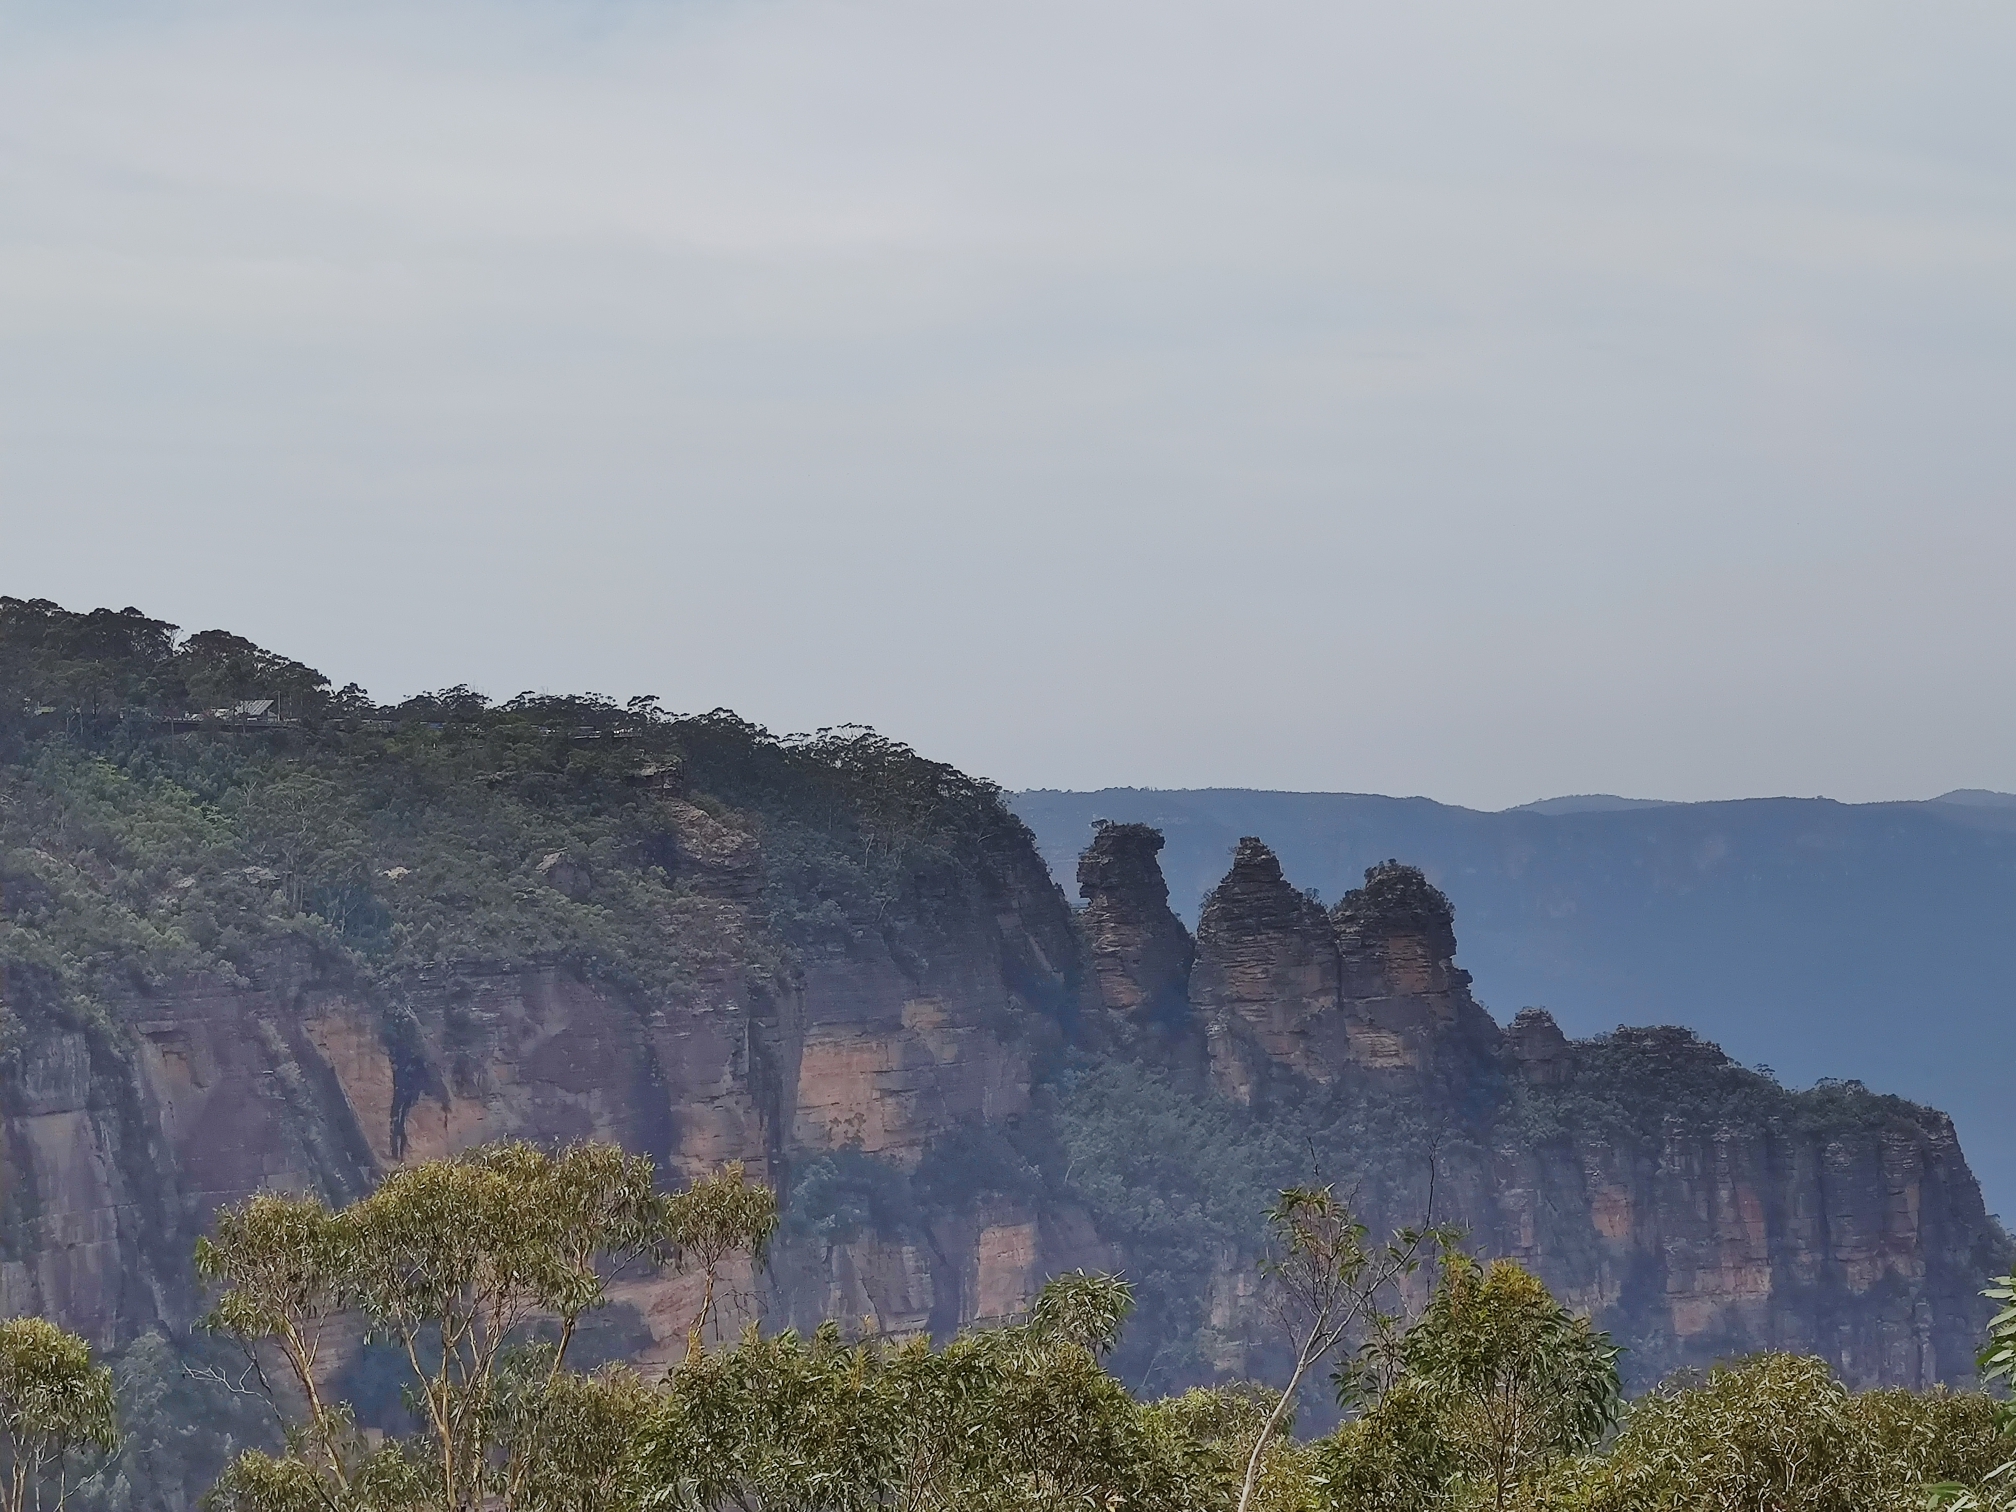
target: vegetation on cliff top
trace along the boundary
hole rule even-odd
[[[132,611],[73,614],[47,603],[0,598],[0,962],[11,1003],[92,1015],[154,982],[187,973],[249,974],[277,956],[301,952],[368,985],[466,964],[562,963],[657,1001],[680,994],[703,962],[732,954],[760,971],[785,972],[800,951],[839,948],[864,930],[891,933],[954,902],[1024,834],[991,787],[864,729],[778,738],[725,712],[674,718],[649,701],[521,696],[495,707],[463,687],[376,707],[354,686],[333,692],[322,674],[218,630],[177,640],[174,627]],[[761,838],[758,926],[739,930],[682,866],[668,802],[693,805]]]
[[[497,706],[459,688],[386,706],[221,631],[186,638],[135,612],[82,614],[0,598],[0,999],[15,1015],[117,1027],[123,1005],[155,983],[189,973],[250,977],[297,959],[395,1005],[401,984],[428,973],[552,962],[622,987],[642,1005],[674,1001],[722,958],[780,980],[801,960],[877,933],[900,963],[996,900],[974,895],[1031,857],[1027,836],[990,786],[862,729],[779,739],[726,713],[672,717],[647,701],[522,696]],[[1090,1215],[1101,1236],[1133,1255],[1136,1315],[1100,1368],[1144,1395],[1222,1376],[1210,1285],[1228,1255],[1252,1252],[1268,1194],[1307,1181],[1339,1184],[1374,1214],[1419,1213],[1432,1157],[1485,1157],[1502,1141],[1533,1149],[1573,1134],[1656,1142],[1666,1121],[1797,1132],[1923,1123],[1934,1114],[1848,1083],[1793,1093],[1679,1030],[1631,1030],[1571,1047],[1551,1080],[1488,1079],[1445,1108],[1358,1081],[1298,1088],[1249,1110],[1135,1056],[1051,1036],[1026,1117],[941,1136],[914,1171],[847,1149],[801,1160],[791,1172],[781,1239],[819,1249],[866,1232],[927,1236],[934,1220],[992,1197]],[[204,1459],[187,1435],[181,1362],[155,1338],[129,1351],[127,1386],[161,1458]],[[1150,1439],[1174,1423],[1254,1423],[1249,1398],[1217,1392],[1144,1407]],[[877,1371],[836,1340],[812,1341],[776,1369]],[[1388,1452],[1422,1465],[1402,1391],[1388,1415],[1395,1435],[1360,1445],[1374,1471]],[[704,820],[727,837],[722,855],[690,856],[679,828]],[[746,865],[747,908],[725,906],[718,867]],[[631,1410],[582,1396],[567,1411]]]

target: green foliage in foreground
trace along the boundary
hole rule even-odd
[[[214,1496],[223,1508],[428,1506],[447,1512],[537,1506],[559,1463],[578,1466],[564,1483],[623,1479],[612,1460],[629,1436],[621,1401],[634,1383],[620,1373],[596,1379],[566,1373],[566,1355],[584,1316],[604,1303],[610,1279],[637,1261],[674,1262],[700,1273],[700,1298],[688,1335],[688,1356],[700,1357],[725,1266],[737,1252],[757,1262],[776,1225],[775,1196],[733,1166],[673,1197],[656,1191],[652,1163],[607,1145],[582,1144],[554,1154],[512,1142],[396,1171],[373,1193],[336,1212],[314,1198],[265,1193],[219,1215],[215,1236],[198,1244],[197,1270],[223,1289],[208,1326],[241,1342],[260,1382],[285,1381],[302,1407],[281,1458],[250,1450],[233,1463]],[[371,1336],[391,1344],[410,1368],[409,1404],[422,1428],[408,1440],[376,1441],[358,1431],[354,1410],[329,1395],[330,1364],[349,1323],[360,1316]],[[540,1323],[558,1326],[550,1343],[534,1334]]]
[[[1320,1473],[1336,1505],[1431,1508],[1453,1499],[1481,1501],[1502,1509],[1570,1456],[1592,1450],[1612,1427],[1621,1406],[1616,1350],[1603,1335],[1559,1305],[1536,1278],[1511,1261],[1496,1261],[1487,1270],[1461,1254],[1449,1254],[1429,1306],[1388,1355],[1375,1339],[1355,1367],[1339,1373],[1340,1390],[1369,1399],[1369,1410],[1341,1427],[1320,1449]]]
[[[226,1214],[198,1262],[222,1289],[212,1323],[294,1388],[273,1400],[293,1413],[283,1450],[240,1452],[209,1497],[214,1512],[731,1512],[1054,1512],[1140,1508],[1172,1512],[1679,1512],[1702,1507],[1794,1512],[1900,1512],[1993,1486],[2011,1452],[1993,1401],[1977,1394],[1845,1391],[1820,1361],[1770,1354],[1671,1384],[1622,1411],[1614,1347],[1514,1262],[1474,1263],[1430,1230],[1375,1246],[1329,1188],[1288,1189],[1268,1214],[1275,1243],[1259,1284],[1287,1333],[1295,1378],[1139,1400],[1106,1367],[1135,1302],[1120,1278],[1076,1273],[1052,1280],[1018,1323],[945,1340],[846,1339],[837,1324],[715,1342],[704,1335],[718,1278],[759,1258],[777,1223],[774,1200],[732,1168],[673,1197],[656,1192],[648,1162],[591,1144],[552,1154],[508,1144],[398,1172],[376,1193],[336,1212],[309,1198],[266,1195]],[[567,1368],[567,1345],[627,1257],[704,1272],[685,1355],[655,1384],[623,1365],[584,1374]],[[388,1438],[359,1432],[353,1411],[328,1393],[332,1353],[358,1317],[407,1359],[415,1431]],[[1289,1430],[1299,1380],[1325,1362],[1348,1419],[1332,1434],[1298,1442]],[[1440,1274],[1410,1310],[1417,1255],[1441,1246]],[[2006,1314],[1984,1360],[1991,1371],[2016,1333]]]
[[[72,1489],[74,1473],[91,1455],[109,1453],[116,1446],[111,1371],[94,1365],[85,1342],[40,1318],[19,1318],[0,1323],[0,1512],[25,1512],[45,1506],[62,1509]]]
[[[206,1501],[212,1512],[1113,1512],[1133,1508],[1172,1512],[1910,1512],[1948,1502],[1986,1510],[2015,1473],[2001,1406],[1982,1394],[1846,1391],[1817,1359],[1767,1354],[1669,1384],[1620,1412],[1615,1348],[1515,1263],[1480,1264],[1449,1251],[1417,1310],[1390,1310],[1433,1232],[1375,1247],[1327,1189],[1284,1191],[1268,1219],[1278,1242],[1261,1280],[1303,1372],[1334,1356],[1333,1384],[1352,1415],[1328,1436],[1299,1442],[1288,1429],[1294,1384],[1239,1383],[1140,1401],[1105,1367],[1135,1302],[1123,1279],[1075,1272],[1051,1281],[1019,1322],[946,1340],[845,1339],[837,1325],[715,1341],[705,1331],[722,1276],[758,1261],[776,1226],[775,1200],[732,1167],[676,1195],[657,1192],[649,1162],[595,1144],[549,1153],[511,1143],[396,1172],[375,1194],[334,1212],[313,1198],[265,1194],[226,1214],[198,1262],[221,1291],[210,1326],[246,1349],[249,1369],[187,1375],[231,1396],[262,1395],[287,1422],[283,1445],[237,1452]],[[130,1506],[135,1466],[115,1461],[80,1485],[76,1474],[115,1448],[111,1379],[82,1342],[38,1319],[0,1323],[0,1512],[62,1506],[74,1488],[86,1507]],[[655,1383],[621,1364],[585,1374],[567,1367],[568,1345],[627,1258],[692,1269],[698,1312],[683,1357]],[[360,1323],[406,1360],[412,1433],[368,1433],[330,1387]],[[1991,1377],[2016,1356],[2016,1309],[1999,1316],[1982,1361]],[[123,1399],[139,1418],[161,1417],[174,1393]]]
[[[1895,1390],[1849,1393],[1814,1358],[1768,1355],[1713,1371],[1699,1384],[1656,1392],[1635,1405],[1609,1456],[1574,1467],[1554,1488],[1559,1505],[1581,1512],[1676,1512],[1705,1507],[1780,1507],[1790,1512],[1897,1512],[1927,1506],[1929,1486],[1939,1483],[1979,1483],[2009,1457],[2010,1447],[1996,1429],[1994,1404],[1984,1397],[1936,1391],[1921,1395]]]

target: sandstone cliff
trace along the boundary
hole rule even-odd
[[[1794,1094],[1680,1030],[1631,1030],[1571,1043],[1538,1011],[1500,1027],[1472,996],[1448,902],[1414,869],[1389,862],[1326,913],[1257,838],[1241,842],[1192,939],[1170,909],[1153,829],[1106,825],[1082,858],[1075,914],[994,790],[861,731],[784,742],[722,714],[677,721],[579,700],[484,709],[454,689],[398,710],[325,709],[322,722],[213,733],[169,717],[183,653],[149,621],[117,615],[78,644],[129,636],[128,703],[55,729],[0,700],[0,1310],[49,1312],[114,1351],[155,1330],[185,1340],[202,1309],[189,1252],[217,1207],[269,1186],[353,1197],[392,1167],[502,1137],[611,1139],[655,1157],[670,1179],[739,1158],[785,1193],[784,1230],[766,1275],[741,1279],[729,1317],[933,1333],[1012,1314],[1058,1268],[1125,1267],[1142,1294],[1118,1364],[1149,1390],[1271,1367],[1253,1276],[1258,1210],[1277,1187],[1317,1175],[1347,1187],[1377,1224],[1434,1217],[1461,1222],[1478,1250],[1517,1255],[1626,1344],[1633,1382],[1744,1349],[1814,1350],[1857,1383],[1964,1379],[1985,1310],[1976,1293],[2007,1253],[1943,1116],[1848,1084]],[[669,1273],[624,1278],[606,1347],[662,1361],[692,1316],[689,1283]]]
[[[713,951],[680,1004],[650,1006],[559,966],[499,969],[474,963],[409,981],[396,1001],[320,973],[311,955],[275,961],[257,984],[168,980],[119,1004],[118,1025],[44,1026],[20,1053],[7,1090],[7,1234],[0,1307],[51,1313],[112,1348],[153,1326],[185,1333],[199,1310],[186,1255],[214,1208],[266,1185],[355,1196],[391,1166],[502,1137],[614,1139],[680,1173],[736,1157],[786,1186],[829,1156],[897,1196],[796,1218],[759,1305],[802,1323],[827,1315],[890,1331],[949,1328],[1015,1311],[1045,1274],[1069,1263],[1157,1268],[1121,1220],[1102,1230],[1097,1171],[1047,1169],[1040,1141],[1003,1139],[1020,1179],[959,1175],[962,1138],[1027,1126],[1033,1089],[1049,1100],[1075,992],[1097,1013],[1194,1015],[1209,1047],[1208,1084],[1243,1105],[1254,1129],[1328,1139],[1346,1109],[1362,1145],[1347,1161],[1379,1219],[1407,1221],[1434,1159],[1440,1217],[1461,1222],[1481,1249],[1518,1256],[1630,1346],[1633,1378],[1767,1345],[1825,1354],[1852,1380],[1918,1384],[1966,1377],[1983,1312],[1975,1294],[2001,1250],[1947,1119],[1852,1087],[1786,1094],[1680,1030],[1639,1030],[1574,1044],[1533,1010],[1501,1033],[1471,997],[1444,901],[1406,867],[1379,867],[1329,915],[1292,888],[1263,844],[1248,840],[1206,908],[1195,953],[1173,933],[1148,834],[1107,832],[1087,856],[1082,989],[1070,920],[1031,856],[984,878],[930,927],[855,931],[778,979],[750,967],[755,842],[723,821],[676,802],[663,813],[715,910]],[[1251,1246],[1231,1242],[1202,1276],[1203,1367],[1235,1372],[1264,1366],[1267,1345],[1250,1297]],[[670,1356],[691,1307],[676,1276],[627,1283],[646,1358]]]
[[[1133,1019],[1172,1023],[1185,1017],[1188,984],[1195,952],[1191,937],[1169,906],[1168,890],[1156,860],[1164,838],[1145,824],[1102,824],[1080,859],[1076,876],[1085,905],[1078,917],[1101,1007]]]
[[[187,1256],[215,1208],[267,1187],[357,1196],[389,1168],[502,1138],[610,1140],[653,1156],[673,1180],[735,1158],[782,1186],[808,1155],[840,1150],[908,1172],[947,1131],[1011,1121],[1028,1103],[1034,1052],[1075,992],[1078,948],[1065,904],[1026,848],[1010,849],[1004,867],[916,881],[931,897],[907,916],[844,920],[782,968],[765,958],[760,859],[751,833],[681,800],[655,809],[689,882],[681,915],[689,982],[674,1001],[652,1001],[560,965],[447,964],[387,987],[361,983],[308,950],[269,958],[249,983],[202,975],[158,981],[109,1005],[110,1015],[73,1026],[20,1000],[31,1034],[7,1087],[7,1254],[0,1266],[0,1310],[49,1313],[113,1349],[153,1326],[186,1333],[198,1311]],[[785,1311],[911,1330],[1013,1312],[1041,1279],[1045,1261],[1037,1212],[996,1203],[940,1248],[873,1232],[781,1256]],[[691,1316],[685,1283],[670,1274],[621,1289],[650,1331],[646,1357],[669,1357]]]
[[[1977,1290],[2006,1252],[1944,1115],[1849,1086],[1792,1094],[1680,1029],[1621,1030],[1599,1041],[1570,1043],[1542,1010],[1523,1011],[1503,1033],[1471,996],[1469,978],[1457,966],[1450,905],[1414,868],[1379,865],[1327,917],[1285,880],[1270,850],[1249,837],[1202,913],[1190,1000],[1210,1035],[1212,1081],[1242,1103],[1281,1102],[1275,1126],[1308,1130],[1352,1107],[1396,1150],[1414,1144],[1414,1179],[1401,1159],[1356,1161],[1383,1218],[1396,1223],[1423,1216],[1425,1169],[1435,1166],[1438,1217],[1459,1222],[1479,1249],[1519,1258],[1628,1345],[1627,1375],[1643,1385],[1675,1367],[1766,1347],[1821,1353],[1854,1381],[1920,1385],[1967,1377],[1984,1312]]]

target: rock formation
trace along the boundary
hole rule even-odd
[[[1241,839],[1229,872],[1207,900],[1199,924],[1197,967],[1190,986],[1190,998],[1211,1039],[1213,1075],[1220,1089],[1250,1105],[1271,1067],[1322,1083],[1333,1082],[1350,1067],[1428,1071],[1451,1052],[1470,1055],[1494,1041],[1497,1028],[1469,996],[1469,975],[1456,967],[1452,910],[1446,898],[1415,869],[1392,862],[1368,871],[1365,886],[1348,894],[1329,915],[1286,880],[1276,855],[1257,837]]]
[[[653,998],[558,964],[447,963],[389,987],[344,974],[308,946],[270,954],[251,979],[198,974],[138,986],[94,1020],[37,1017],[4,1086],[5,1216],[0,1242],[0,1310],[46,1312],[115,1349],[151,1327],[186,1335],[201,1309],[187,1257],[216,1207],[268,1186],[355,1197],[392,1167],[502,1137],[610,1139],[651,1155],[674,1177],[739,1158],[789,1193],[785,1230],[767,1280],[744,1287],[742,1305],[783,1321],[936,1333],[1017,1311],[1047,1274],[1072,1265],[1158,1270],[1114,1214],[1112,1182],[1065,1150],[1065,1105],[1090,1064],[1143,1056],[1145,1087],[1206,1122],[1225,1104],[1295,1160],[1305,1135],[1364,1158],[1367,1213],[1382,1223],[1410,1220],[1432,1155],[1440,1207],[1482,1251],[1518,1256],[1629,1346],[1632,1379],[1762,1346],[1814,1350],[1859,1384],[1966,1378],[1983,1313],[1976,1293],[2006,1252],[1943,1116],[1852,1088],[1788,1094],[1680,1030],[1644,1030],[1570,1043],[1543,1012],[1524,1012],[1502,1033],[1469,992],[1446,899],[1411,867],[1381,865],[1330,913],[1295,888],[1264,843],[1243,840],[1192,941],[1169,911],[1152,829],[1107,825],[1084,855],[1076,918],[1012,820],[985,834],[969,859],[900,877],[887,895],[806,927],[788,959],[767,945],[773,860],[754,820],[654,784],[639,850],[678,884],[679,988]],[[1264,1370],[1266,1326],[1253,1297],[1251,1243],[1225,1241],[1199,1284],[1198,1373]],[[688,1283],[670,1273],[626,1281],[617,1294],[645,1360],[670,1358],[692,1313]],[[607,867],[550,855],[526,863],[546,886],[593,903]],[[1098,1015],[1168,1031],[1132,1039],[1092,1034]],[[1187,1035],[1209,1048],[1202,1062],[1169,1054]]]
[[[1168,889],[1156,860],[1164,837],[1149,826],[1137,824],[1101,824],[1079,862],[1076,879],[1085,905],[1077,920],[1090,956],[1091,972],[1101,1007],[1132,1019],[1167,1023],[1181,1019],[1187,1007],[1187,990],[1195,949],[1189,934],[1168,905]]]
[[[1269,849],[1248,837],[1202,912],[1190,998],[1210,1037],[1212,1082],[1249,1106],[1288,1086],[1306,1118],[1311,1094],[1340,1106],[1403,1108],[1434,1125],[1441,1219],[1457,1221],[1478,1250],[1517,1257],[1630,1347],[1626,1373],[1642,1387],[1673,1368],[1767,1347],[1822,1354],[1853,1382],[1921,1385],[1968,1376],[1983,1317],[1978,1288],[2007,1258],[2007,1240],[1988,1216],[1945,1115],[1851,1087],[1790,1094],[1682,1029],[1622,1030],[1596,1041],[1570,1042],[1544,1010],[1526,1009],[1502,1032],[1471,996],[1469,976],[1454,965],[1456,940],[1448,900],[1414,867],[1380,865],[1327,916],[1287,881]],[[1403,1184],[1398,1201],[1372,1196],[1385,1222],[1409,1222],[1419,1191]],[[1235,1348],[1223,1363],[1235,1371],[1252,1358]],[[1213,1286],[1231,1288],[1244,1255]]]
[[[1320,906],[1286,881],[1276,855],[1255,837],[1241,839],[1226,877],[1207,899],[1199,922],[1197,963],[1189,995],[1210,1039],[1213,1079],[1220,1089],[1249,1104],[1269,1063],[1318,1081],[1329,1081],[1346,1062],[1339,1002],[1339,960],[1334,934]]]
[[[1352,1032],[1351,1057],[1360,1066],[1428,1070],[1452,1058],[1460,1066],[1497,1045],[1497,1026],[1470,996],[1471,975],[1453,964],[1457,946],[1450,900],[1416,868],[1391,861],[1367,870],[1363,886],[1346,894],[1331,914],[1340,953],[1341,993]]]

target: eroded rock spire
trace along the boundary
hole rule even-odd
[[[1080,860],[1077,873],[1080,894],[1086,905],[1081,917],[1099,999],[1105,1008],[1136,1020],[1173,1024],[1188,1015],[1187,989],[1195,948],[1188,932],[1168,905],[1168,889],[1156,858],[1165,843],[1161,832],[1145,824],[1101,823]]]

